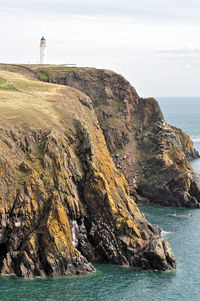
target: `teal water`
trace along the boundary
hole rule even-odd
[[[177,212],[176,208],[141,206],[142,211],[146,214],[148,220],[161,226],[165,231],[163,237],[169,241],[177,259],[177,272],[157,272],[143,271],[139,269],[121,267],[113,265],[97,264],[95,265],[98,271],[96,274],[78,277],[64,277],[52,279],[38,279],[28,280],[7,278],[7,277],[0,278],[0,300],[7,301],[81,301],[95,300],[110,301],[132,301],[160,301],[171,300],[180,301],[187,300],[196,301],[200,299],[200,210],[182,209],[178,208],[178,212],[185,214],[192,214],[193,218],[186,218],[174,217],[173,214]]]
[[[113,265],[95,264],[97,269],[97,273],[88,276],[51,278],[26,280],[3,277],[0,278],[0,301],[95,301],[164,301],[168,300],[181,301],[200,301],[200,209],[193,209],[173,208],[145,206],[139,206],[150,222],[157,224],[164,229],[163,235],[165,239],[169,241],[177,260],[177,270],[174,272],[159,272],[143,271],[138,269],[121,267]],[[185,98],[181,101],[180,99],[158,98],[159,102],[164,114],[166,120],[173,125],[180,127],[194,139],[195,145],[200,150],[200,121],[199,117],[200,111],[200,99],[196,98]],[[172,216],[177,212],[185,215],[192,214],[191,218],[178,217]],[[194,160],[192,164],[196,169],[200,171],[200,160]]]

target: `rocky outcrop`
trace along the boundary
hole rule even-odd
[[[14,274],[19,277],[52,276],[82,274],[94,272],[94,268],[90,262],[91,259],[102,259],[111,263],[141,267],[147,269],[168,270],[176,268],[175,260],[169,245],[160,238],[160,229],[156,226],[149,224],[134,202],[129,196],[129,189],[125,178],[116,168],[107,149],[104,137],[97,120],[90,98],[79,91],[73,88],[39,82],[26,73],[21,72],[20,66],[0,66],[0,216],[0,274]]]
[[[198,174],[193,171],[187,159],[193,159],[199,157],[198,152],[193,148],[193,144],[189,137],[179,129],[171,126],[166,123],[158,104],[155,99],[151,98],[144,99],[139,97],[134,88],[121,76],[111,71],[82,68],[47,68],[35,69],[40,78],[47,81],[74,87],[78,89],[90,97],[106,140],[107,146],[118,169],[123,172],[128,182],[130,189],[132,195],[136,197],[138,201],[158,203],[164,205],[192,207],[199,208],[200,204],[199,190],[200,184],[200,178]]]

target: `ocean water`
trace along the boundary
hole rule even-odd
[[[37,279],[28,280],[5,277],[0,277],[0,301],[87,301],[91,300],[96,301],[164,301],[168,300],[181,301],[200,301],[200,209],[169,208],[158,206],[145,206],[143,205],[139,207],[144,213],[149,221],[158,225],[164,229],[163,234],[164,238],[169,241],[177,260],[177,270],[172,272],[144,271],[137,269],[105,264],[95,264],[97,271],[95,274],[84,276]],[[200,98],[158,98],[158,99],[166,120],[170,123],[181,128],[193,138],[196,148],[200,151]],[[192,162],[193,167],[200,172],[200,160],[198,158]],[[173,215],[179,212],[187,217],[177,217]],[[192,218],[187,218],[188,214],[192,214]]]

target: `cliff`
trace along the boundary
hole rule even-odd
[[[133,200],[129,196],[129,188],[124,177],[115,166],[110,156],[90,98],[76,89],[39,81],[35,78],[36,73],[31,71],[26,66],[0,65],[0,221],[0,273],[5,274],[14,274],[19,277],[52,276],[82,274],[96,271],[90,262],[93,259],[102,259],[111,263],[161,270],[174,269],[176,264],[169,244],[160,237],[160,229],[148,223]]]
[[[200,208],[200,177],[191,167],[187,159],[198,158],[199,154],[193,147],[193,143],[187,135],[180,130],[167,124],[156,100],[152,98],[143,99],[139,97],[135,89],[122,76],[110,71],[85,68],[71,68],[63,67],[48,66],[41,68],[33,68],[37,76],[42,80],[69,86],[76,88],[89,96],[91,100],[106,140],[107,146],[117,167],[125,176],[128,182],[131,194],[139,201],[157,203],[164,205],[191,207]]]

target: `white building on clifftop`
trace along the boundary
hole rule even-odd
[[[47,62],[47,48],[46,41],[44,37],[42,37],[40,41],[40,64],[46,64]]]

